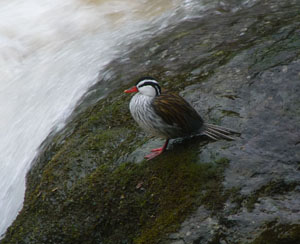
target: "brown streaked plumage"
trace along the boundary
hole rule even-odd
[[[125,90],[126,93],[137,92],[132,98],[129,105],[131,114],[140,127],[151,134],[166,139],[165,143],[162,148],[153,149],[151,154],[144,157],[149,160],[157,156],[166,150],[169,140],[169,139],[194,135],[205,135],[215,140],[222,139],[234,140],[230,135],[235,131],[223,127],[205,123],[196,110],[180,96],[175,94],[166,92],[162,93],[158,83],[153,77],[144,77],[139,80],[135,86],[128,90]]]
[[[155,112],[162,118],[164,122],[170,125],[176,124],[178,126],[177,137],[181,137],[191,135],[193,132],[201,130],[201,128],[203,125],[203,121],[199,114],[195,110],[195,109],[180,96],[176,94],[170,93],[164,93],[166,94],[161,94],[154,99],[152,104]]]

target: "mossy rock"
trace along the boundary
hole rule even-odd
[[[209,208],[221,208],[224,201],[222,186],[223,171],[228,163],[226,159],[219,160],[211,163],[200,163],[197,156],[200,144],[207,143],[203,138],[196,138],[174,145],[172,150],[152,161],[144,161],[138,164],[124,161],[125,156],[143,143],[148,138],[136,136],[139,130],[135,125],[128,111],[128,103],[129,97],[122,95],[123,87],[88,109],[71,123],[72,133],[64,131],[65,137],[60,135],[53,140],[57,142],[52,148],[51,159],[33,167],[28,179],[31,186],[27,192],[24,207],[13,226],[9,228],[3,243],[136,243],[157,243],[179,227],[180,223],[202,203]],[[32,173],[43,168],[39,174]]]
[[[280,1],[258,1],[251,7],[246,7],[236,12],[208,13],[208,18],[195,18],[185,21],[157,36],[128,54],[128,62],[116,61],[109,64],[107,68],[112,74],[108,82],[100,81],[99,86],[103,83],[111,88],[108,96],[97,102],[80,111],[61,133],[54,135],[34,164],[27,178],[27,189],[23,209],[0,243],[173,243],[242,243],[295,243],[299,235],[299,227],[292,204],[300,202],[297,193],[299,189],[299,158],[297,154],[300,140],[296,138],[299,127],[299,35],[299,8],[294,0],[282,6]],[[242,136],[235,141],[210,143],[204,138],[196,138],[173,144],[173,148],[152,161],[143,161],[138,164],[130,161],[130,155],[149,140],[133,121],[128,110],[130,96],[123,94],[123,90],[133,84],[135,79],[149,74],[160,80],[164,88],[176,91],[184,90],[184,95],[203,116],[211,122],[229,125],[242,130]],[[272,213],[265,214],[264,203],[283,207]],[[189,236],[181,225],[182,221],[189,232],[196,224],[202,227]],[[203,211],[197,220],[197,209]],[[286,223],[282,216],[292,219]]]

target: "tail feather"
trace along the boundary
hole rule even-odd
[[[205,125],[211,128],[214,128],[220,131],[224,131],[226,133],[240,134],[239,132],[232,129],[227,128],[220,126],[212,124],[206,123],[205,124]]]
[[[211,124],[207,124],[206,122],[204,130],[202,133],[204,135],[205,135],[214,140],[225,139],[230,140],[234,140],[234,138],[230,135],[234,134],[238,134],[238,132],[227,128]]]
[[[201,135],[205,135],[210,138],[214,140],[218,140],[218,138],[213,136],[214,135],[209,132],[205,131],[201,133],[203,134]]]

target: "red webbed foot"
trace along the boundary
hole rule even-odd
[[[164,152],[161,150],[159,150],[159,152],[157,149],[153,149],[152,151],[152,153],[149,154],[145,156],[145,159],[150,160],[158,156]],[[157,150],[158,151],[154,151],[153,150]]]
[[[162,152],[163,151],[163,147],[159,148],[156,148],[151,150],[151,152]]]
[[[150,160],[158,156],[164,152],[166,150],[169,140],[166,140],[165,144],[162,146],[164,147],[153,149],[150,151],[153,152],[145,156],[145,159]]]

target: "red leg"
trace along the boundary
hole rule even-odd
[[[150,160],[156,157],[165,151],[167,147],[169,140],[170,139],[167,139],[164,145],[160,148],[152,149],[150,154],[145,156],[146,159],[149,160]]]

